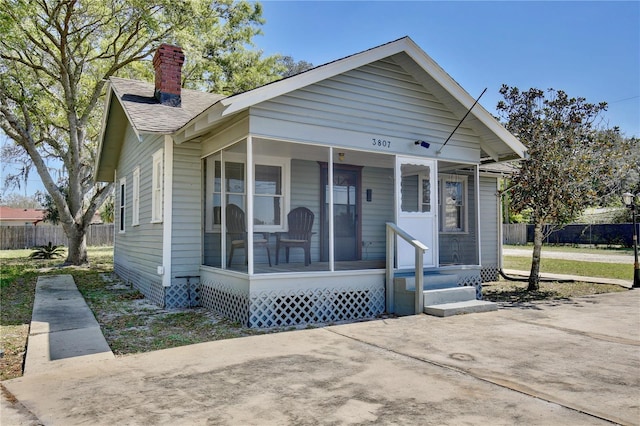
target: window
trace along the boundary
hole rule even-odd
[[[440,196],[440,232],[467,232],[467,176],[449,175],[441,178],[439,182]]]
[[[151,222],[154,223],[162,222],[163,218],[163,150],[161,149],[154,153],[152,162],[153,166],[152,173],[152,213]]]
[[[124,234],[125,230],[125,219],[126,197],[126,178],[122,178],[120,181],[120,185],[119,208],[119,232]]]
[[[282,166],[271,165],[255,164],[255,177],[254,220],[254,225],[280,226],[283,221],[282,214],[283,210],[282,171]]]
[[[208,157],[205,162],[206,172],[206,203],[205,216],[207,232],[214,232],[220,229],[222,204],[235,204],[246,211],[246,165],[244,157],[231,153],[225,153],[223,162],[220,155],[213,155]],[[254,221],[255,229],[261,231],[284,231],[284,216],[288,208],[286,196],[288,185],[288,174],[287,159],[267,157],[256,157],[254,172]],[[223,193],[225,198],[223,202]]]
[[[136,226],[139,225],[139,196],[140,174],[140,168],[136,167],[133,172],[132,183],[132,226]]]
[[[402,175],[401,182],[401,208],[403,212],[414,212],[431,213],[431,191],[430,168],[427,166],[408,164],[401,164],[401,171]]]

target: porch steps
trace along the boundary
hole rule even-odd
[[[476,299],[475,287],[466,286],[468,287],[456,287],[443,289],[429,290],[423,292],[424,304],[424,313],[440,317],[446,317],[454,315],[494,311],[497,310],[497,304],[490,302]]]
[[[449,273],[427,272],[424,276],[423,292],[424,308],[424,313],[440,317],[447,317],[453,315],[494,311],[497,310],[497,304],[476,299],[476,289],[472,286],[458,286],[458,275]],[[414,315],[415,276],[396,276],[394,279],[395,309],[397,315]]]

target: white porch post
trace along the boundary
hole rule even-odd
[[[329,147],[329,153],[328,170],[327,177],[328,181],[329,203],[328,209],[329,223],[329,270],[334,272],[334,217],[333,213],[334,205],[333,182],[333,147]]]
[[[475,167],[475,194],[476,192],[475,201],[475,212],[476,210],[475,219],[475,224],[477,232],[477,240],[476,244],[477,250],[477,264],[480,265],[482,264],[482,248],[481,237],[480,214],[480,192],[479,167],[477,164]]]
[[[248,264],[248,274],[252,276],[254,272],[253,231],[254,226],[253,213],[253,202],[254,186],[253,182],[254,178],[252,135],[247,135],[246,151],[247,150],[246,156],[247,160],[246,177],[246,190],[247,198],[246,202],[247,234],[247,247],[245,247]]]

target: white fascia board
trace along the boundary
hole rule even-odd
[[[113,90],[114,95],[115,93],[115,98],[118,102],[123,110],[132,129],[138,141],[142,141],[142,135],[135,126],[134,122],[131,117],[128,110],[122,103],[120,98],[120,94],[117,91],[114,86],[112,86]]]
[[[194,138],[208,131],[210,127],[223,118],[222,112],[226,109],[218,102],[217,102],[195,117],[182,127],[173,133],[172,137],[176,144],[180,144],[186,141]]]
[[[93,178],[95,183],[95,174],[97,173],[99,165],[101,160],[104,141],[104,137],[106,132],[106,126],[109,113],[113,93],[110,81],[107,81],[106,88],[106,92],[105,107],[103,111],[100,132],[99,143],[98,147],[97,154],[94,166],[94,174]]]
[[[224,116],[229,115],[254,105],[332,77],[359,67],[393,55],[406,50],[410,39],[406,37],[396,41],[350,56],[283,80],[272,83],[250,91],[220,100],[220,104],[226,107],[222,114]]]
[[[468,110],[473,106],[471,114],[492,132],[503,141],[518,155],[522,158],[525,158],[526,147],[508,131],[483,107],[479,103],[474,106],[475,99],[465,90],[443,69],[425,52],[410,39],[406,40],[410,46],[405,51],[409,56],[449,93]]]

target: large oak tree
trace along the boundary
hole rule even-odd
[[[82,264],[87,262],[85,234],[92,217],[111,191],[111,184],[96,184],[92,179],[106,80],[112,76],[152,79],[151,54],[160,42],[180,44],[188,57],[183,70],[185,86],[226,94],[247,90],[277,78],[285,70],[280,57],[263,58],[261,52],[247,49],[262,23],[260,4],[246,1],[216,0],[0,0],[0,128],[14,143],[3,154],[11,154],[11,160],[28,165],[20,170],[24,175],[32,167],[36,170],[55,206],[69,242],[67,264]],[[56,177],[47,167],[49,157],[62,164],[62,179]]]

